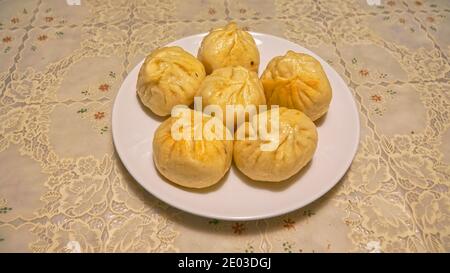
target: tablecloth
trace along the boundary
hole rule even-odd
[[[153,1],[133,0],[5,0],[0,2],[0,252],[340,252],[450,252],[450,91],[450,1],[350,0],[275,0],[271,1],[241,0],[157,0]],[[286,215],[258,221],[236,222],[198,217],[173,208],[150,195],[129,175],[115,152],[111,132],[111,111],[115,96],[126,74],[153,49],[188,35],[204,32],[233,20],[247,30],[267,33],[286,38],[316,52],[337,71],[349,86],[356,100],[360,116],[361,136],[358,152],[348,172],[332,190],[314,203]]]

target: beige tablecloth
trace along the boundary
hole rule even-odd
[[[0,2],[0,252],[137,252],[199,251],[264,252],[345,252],[450,251],[450,90],[450,1],[357,0],[253,1],[210,0],[206,1],[164,0],[151,1],[135,0],[81,0],[81,5],[68,6],[64,0],[8,0]],[[336,69],[352,89],[360,112],[361,137],[359,150],[349,171],[336,187],[315,203],[289,214],[271,219],[246,222],[229,222],[197,217],[170,207],[148,194],[128,174],[114,150],[111,133],[111,108],[120,84],[129,71],[153,49],[185,36],[206,31],[232,20],[250,30],[284,37],[316,52]]]

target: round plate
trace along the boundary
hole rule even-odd
[[[154,132],[164,119],[154,115],[141,105],[136,94],[136,85],[138,73],[143,61],[131,71],[122,84],[114,103],[112,117],[112,130],[115,147],[123,163],[133,177],[148,191],[161,200],[179,209],[198,215],[211,218],[227,220],[253,220],[281,215],[302,207],[317,199],[331,189],[342,177],[349,167],[356,152],[359,140],[359,118],[357,108],[351,92],[337,72],[318,56],[309,50],[284,39],[265,34],[251,32],[260,51],[261,61],[259,69],[261,74],[268,63],[273,57],[285,54],[287,50],[305,53],[313,56],[321,62],[332,87],[333,97],[327,114],[317,122],[319,139],[317,149],[311,162],[301,172],[285,182],[277,183],[254,182],[244,176],[234,165],[221,182],[210,188],[202,190],[191,190],[179,187],[169,182],[158,173],[152,159],[152,143]],[[181,39],[170,44],[180,46],[195,56],[205,33]]]

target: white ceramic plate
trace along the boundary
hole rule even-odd
[[[359,140],[359,118],[357,108],[351,92],[337,72],[318,56],[309,50],[284,39],[261,33],[252,33],[261,54],[260,74],[273,57],[284,54],[288,50],[310,54],[320,61],[332,86],[333,98],[327,115],[317,123],[319,139],[317,149],[311,162],[297,175],[285,182],[278,184],[254,182],[246,178],[233,165],[229,172],[221,182],[209,189],[199,191],[184,189],[168,182],[157,172],[152,159],[152,142],[154,132],[163,120],[142,107],[136,95],[136,84],[138,73],[143,61],[136,66],[128,75],[120,88],[113,107],[112,120],[112,130],[115,147],[123,163],[133,177],[148,191],[161,200],[177,208],[194,214],[211,218],[227,220],[251,220],[271,217],[287,213],[300,208],[319,198],[333,187],[342,177],[349,167],[356,152]],[[179,46],[196,56],[202,37],[206,34],[200,34],[181,39],[170,44]]]

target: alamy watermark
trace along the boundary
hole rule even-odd
[[[67,5],[72,6],[80,6],[81,4],[81,0],[66,0]]]
[[[366,0],[367,4],[370,6],[380,6],[381,4],[381,0]]]

